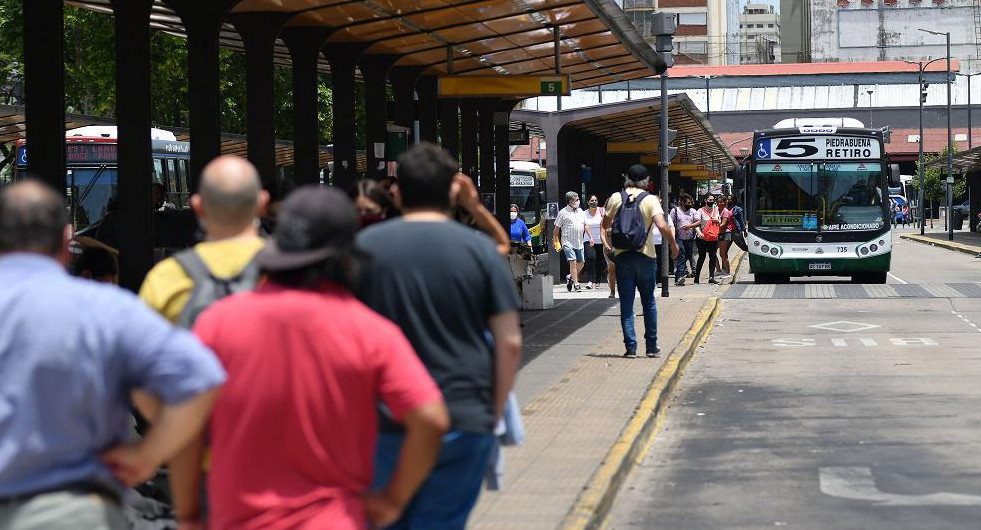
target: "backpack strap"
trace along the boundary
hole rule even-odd
[[[192,248],[174,254],[173,258],[182,268],[193,284],[192,290],[175,323],[179,327],[190,329],[197,315],[194,309],[196,298],[203,285],[213,278],[211,271],[196,250]]]

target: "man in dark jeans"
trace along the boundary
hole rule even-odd
[[[634,303],[635,289],[639,292],[643,309],[645,331],[644,336],[647,357],[658,358],[661,351],[657,344],[657,321],[655,292],[657,273],[657,267],[654,238],[650,237],[649,233],[643,248],[636,250],[613,249],[617,288],[620,294],[621,323],[625,347],[624,358],[637,358],[637,342],[634,321]],[[612,195],[606,205],[606,213],[602,229],[611,229],[617,212],[623,203],[625,193],[629,201],[634,201],[648,188],[649,174],[643,165],[636,164],[629,168],[626,176],[624,192]],[[659,197],[652,195],[644,195],[638,204],[646,226],[656,226],[670,246],[670,255],[673,260],[679,254],[678,246],[665,219]]]
[[[462,189],[455,181],[459,163],[439,147],[426,143],[415,146],[398,158],[398,180],[404,216],[366,228],[358,234],[357,245],[370,256],[359,296],[373,309],[399,325],[442,392],[450,413],[451,430],[445,437],[435,468],[408,506],[401,519],[390,528],[464,529],[470,512],[476,502],[494,443],[494,427],[501,416],[521,358],[521,336],[518,311],[520,305],[509,270],[489,239],[450,219],[448,214]],[[375,486],[387,483],[406,439],[400,430],[383,416],[375,464]]]

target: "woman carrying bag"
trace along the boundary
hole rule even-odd
[[[704,206],[697,211],[696,218],[700,223],[696,230],[696,243],[698,251],[698,259],[694,276],[693,283],[698,284],[700,279],[700,275],[707,253],[709,256],[709,278],[708,283],[717,284],[718,282],[715,278],[715,273],[718,267],[716,254],[721,228],[719,212],[715,204],[715,198],[712,194],[705,198]]]

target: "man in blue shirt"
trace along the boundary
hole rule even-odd
[[[66,222],[64,199],[40,183],[26,182],[7,187],[0,195],[0,311],[4,315],[0,322],[0,529],[126,529],[119,505],[120,485],[133,486],[144,481],[202,430],[219,387],[226,377],[218,360],[187,331],[176,329],[130,294],[118,288],[68,276],[63,265],[67,253],[63,233]],[[137,390],[160,402],[155,424],[140,441],[130,441],[130,396]]]

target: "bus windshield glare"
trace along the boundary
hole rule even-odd
[[[883,208],[882,165],[877,162],[847,162],[824,163],[813,162],[809,163],[761,163],[756,166],[756,226],[762,230],[777,231],[848,231],[881,229],[886,222]]]

